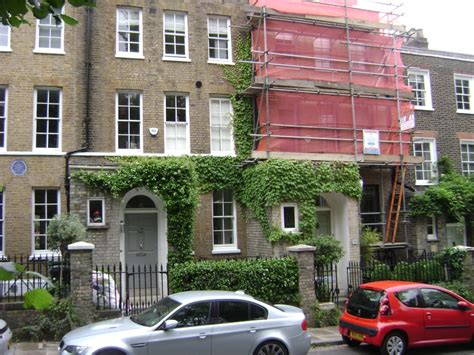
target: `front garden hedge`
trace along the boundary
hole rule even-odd
[[[190,261],[173,265],[169,270],[169,286],[172,293],[177,292],[195,290],[223,290],[234,291],[241,290],[258,299],[271,303],[299,304],[298,281],[298,267],[296,259],[292,257],[265,259],[261,258],[253,259],[213,260]]]

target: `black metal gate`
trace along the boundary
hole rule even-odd
[[[161,265],[156,264],[152,265],[135,265],[129,266],[120,264],[116,265],[97,266],[93,272],[92,276],[93,290],[93,297],[94,303],[98,309],[112,309],[119,310],[125,315],[129,315],[139,313],[157,302],[168,295],[169,290],[168,277],[168,270]]]

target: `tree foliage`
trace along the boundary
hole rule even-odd
[[[474,213],[474,178],[461,175],[453,170],[449,163],[445,158],[442,165],[444,174],[442,174],[438,185],[434,185],[429,187],[422,193],[413,197],[410,202],[410,215],[416,217],[422,217],[439,216],[444,215],[455,219],[461,222],[465,216]]]
[[[29,22],[27,20],[27,15],[31,13],[36,19],[42,19],[51,14],[58,23],[63,22],[69,25],[74,25],[78,23],[76,19],[61,13],[57,10],[64,7],[66,3],[66,0],[0,0],[0,20],[2,24],[14,27],[18,27]],[[95,6],[95,0],[67,0],[67,3],[75,7],[91,7]]]

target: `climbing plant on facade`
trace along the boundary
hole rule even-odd
[[[418,217],[427,217],[444,215],[462,222],[465,216],[474,213],[474,178],[461,175],[452,169],[450,162],[443,159],[441,165],[443,168],[439,170],[443,172],[439,180],[439,184],[428,187],[424,192],[414,196],[411,200],[409,206],[411,216]]]

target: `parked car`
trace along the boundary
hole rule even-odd
[[[346,304],[345,311],[339,321],[339,331],[346,344],[354,347],[364,342],[381,348],[381,354],[403,355],[407,348],[469,342],[473,339],[474,331],[474,305],[460,296],[442,287],[421,283],[401,281],[378,281],[360,285],[352,294]]]
[[[60,355],[81,354],[81,355],[126,354],[209,354],[242,355],[246,354],[257,355],[306,355],[310,347],[310,335],[307,331],[307,322],[301,309],[293,306],[285,305],[269,305],[241,292],[215,291],[189,291],[170,295],[136,316],[124,317],[92,324],[76,329],[66,334],[60,342],[58,351]]]
[[[4,320],[0,319],[0,355],[5,355],[9,354],[9,350],[12,336],[12,333],[6,322]]]

